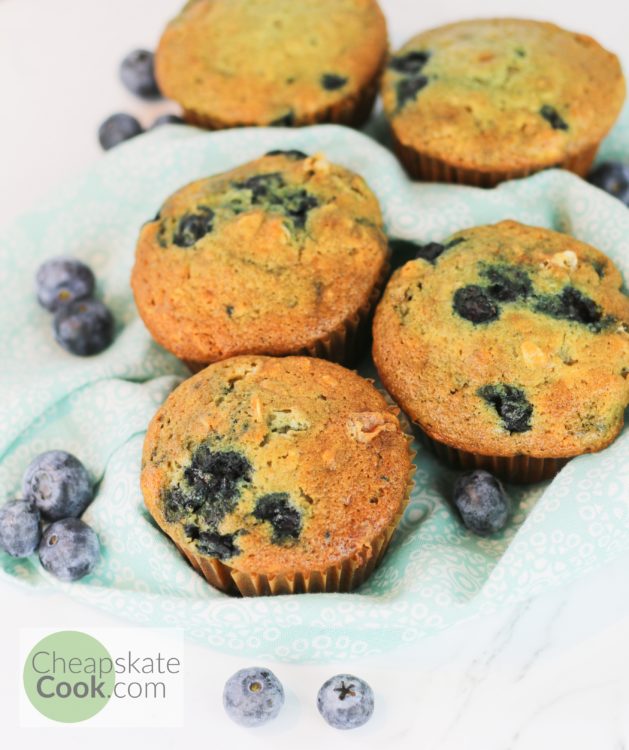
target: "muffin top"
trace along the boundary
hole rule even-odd
[[[501,171],[551,166],[599,142],[612,126],[621,109],[625,94],[625,83],[618,59],[590,37],[570,32],[549,23],[511,19],[493,19],[454,23],[418,35],[405,44],[389,61],[382,85],[384,106],[397,138],[401,143],[429,156],[460,167],[481,171]]]
[[[343,327],[368,302],[388,266],[388,248],[378,202],[361,177],[320,157],[307,157],[299,151],[276,152],[226,173],[192,183],[168,198],[155,220],[143,225],[137,246],[132,285],[139,313],[156,340],[183,360],[206,363],[241,353],[296,354]]]
[[[629,298],[621,291],[622,277],[613,263],[601,252],[564,234],[507,221],[495,225],[476,227],[455,234],[442,245],[431,244],[419,250],[419,257],[400,268],[390,280],[375,316],[373,356],[383,382],[408,416],[434,439],[460,449],[482,455],[499,456],[567,457],[602,449],[614,439],[623,425],[623,412],[629,401]]]
[[[191,0],[165,30],[156,54],[156,74],[163,93],[181,104],[184,109],[205,118],[214,128],[239,125],[298,125],[360,91],[378,75],[387,53],[387,33],[385,19],[375,0],[209,0]]]
[[[409,443],[392,409],[372,384],[338,365],[310,357],[273,358],[257,356],[241,356],[211,365],[177,387],[154,417],[145,440],[141,481],[145,502],[162,529],[181,546],[198,555],[217,558],[237,571],[268,575],[324,569],[355,555],[398,520],[406,501],[411,465]]]

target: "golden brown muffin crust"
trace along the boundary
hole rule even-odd
[[[156,340],[182,359],[205,363],[243,353],[283,354],[298,353],[342,327],[370,303],[386,271],[389,253],[378,202],[361,177],[320,157],[308,157],[290,152],[264,157],[228,172],[185,186],[166,201],[157,219],[143,226],[137,246],[132,285],[140,315]],[[190,216],[197,223],[190,229]]]
[[[206,120],[210,127],[229,127],[237,125],[300,124],[311,121],[333,106],[369,87],[378,76],[387,52],[387,35],[385,17],[374,0],[210,0],[192,0],[167,27],[160,42],[156,57],[156,71],[160,86],[166,96],[175,100],[197,120]]]
[[[563,30],[553,24],[519,19],[486,19],[449,24],[417,35],[392,56],[382,82],[384,105],[399,143],[430,157],[464,169],[492,172],[505,172],[552,166],[597,145],[609,130],[620,112],[625,95],[625,83],[618,58],[588,36]]]
[[[217,557],[235,571],[272,575],[323,570],[355,554],[397,522],[406,502],[411,464],[408,441],[392,408],[371,384],[354,373],[326,361],[304,357],[275,358],[242,356],[212,365],[176,388],[152,420],[145,441],[141,482],[146,505],[162,529],[179,545],[197,555]]]
[[[433,264],[421,258],[406,264],[393,275],[375,315],[373,355],[381,380],[404,411],[433,439],[464,451],[489,456],[565,457],[600,450],[610,443],[622,428],[624,410],[629,401],[629,298],[621,291],[622,277],[610,259],[594,248],[561,233],[508,221],[461,231],[444,243],[446,248]]]

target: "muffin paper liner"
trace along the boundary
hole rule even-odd
[[[390,271],[390,264],[387,258],[368,297],[361,307],[348,318],[322,337],[305,347],[292,351],[288,350],[280,354],[262,351],[238,352],[238,354],[268,354],[272,356],[311,356],[324,359],[347,366],[355,364],[360,356],[364,351],[371,334],[371,321],[376,304],[380,297]],[[210,362],[203,363],[189,360],[181,360],[193,374],[205,368]]]
[[[490,188],[508,180],[523,178],[550,167],[519,169],[507,171],[483,171],[457,167],[443,160],[435,158],[402,143],[398,138],[393,129],[391,129],[395,153],[411,177],[420,181],[468,185],[477,187]],[[582,177],[587,175],[598,150],[600,141],[568,157],[563,161],[552,166],[570,171]]]
[[[418,441],[431,451],[441,460],[456,469],[468,470],[483,469],[488,471],[508,482],[519,484],[526,484],[535,483],[553,478],[568,462],[571,458],[538,458],[524,455],[508,456],[489,456],[465,451],[455,448],[428,436],[419,426],[415,425],[415,433]]]
[[[407,422],[404,414],[397,414],[401,428],[407,440],[409,455],[411,462],[405,497],[398,512],[390,525],[349,557],[323,570],[293,571],[273,575],[246,573],[235,569],[217,559],[197,554],[174,541],[175,546],[195,570],[200,574],[214,587],[228,594],[247,597],[306,593],[346,593],[354,590],[367,580],[384,557],[392,537],[409,503],[414,484],[415,468],[414,464],[415,452],[412,447],[413,438],[407,428]],[[378,389],[391,406],[392,401],[384,391]],[[398,409],[394,404],[392,408],[397,413]]]
[[[229,594],[247,596],[260,596],[285,594],[349,592],[362,584],[380,562],[389,544],[394,528],[390,528],[376,537],[373,541],[351,557],[322,571],[294,572],[269,576],[262,574],[248,574],[233,569],[218,560],[197,555],[176,544],[176,546],[196,571],[203,575],[212,586]]]

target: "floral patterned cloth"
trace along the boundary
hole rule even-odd
[[[273,148],[295,148],[320,153],[362,174],[381,200],[389,236],[402,240],[437,241],[465,227],[509,218],[570,233],[609,254],[629,279],[629,209],[570,173],[552,170],[487,191],[465,187],[411,183],[389,150],[366,135],[334,125],[297,130],[246,129],[209,133],[173,125],[137,138],[114,149],[80,180],[63,188],[0,236],[0,337],[3,365],[0,372],[0,500],[19,496],[22,473],[35,454],[55,447],[77,454],[98,480],[98,495],[84,517],[99,532],[104,557],[94,573],[80,582],[65,585],[44,573],[36,559],[14,560],[0,552],[0,575],[36,592],[49,586],[140,624],[184,627],[189,637],[222,651],[295,661],[319,661],[375,653],[428,635],[474,614],[525,598],[571,580],[629,550],[629,433],[627,429],[605,452],[575,459],[550,483],[511,491],[518,508],[506,533],[494,539],[479,539],[464,530],[448,502],[456,474],[418,447],[416,483],[408,509],[382,566],[358,592],[237,600],[213,590],[186,563],[145,511],[138,483],[144,429],[159,404],[186,373],[182,365],[153,342],[137,315],[128,283],[140,223],[154,216],[162,201],[183,183],[229,168]],[[74,255],[90,263],[98,279],[98,294],[112,307],[118,325],[115,343],[100,356],[81,360],[66,353],[53,341],[50,316],[37,304],[33,290],[35,270],[44,259],[60,254]],[[629,110],[605,144],[600,158],[629,157]],[[394,252],[403,253],[404,242],[395,242]],[[374,373],[368,360],[360,371]]]

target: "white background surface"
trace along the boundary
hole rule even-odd
[[[406,748],[451,750],[621,750],[629,746],[629,558],[594,573],[574,585],[379,658],[317,666],[270,664],[288,691],[285,709],[274,723],[253,732],[237,728],[222,714],[221,693],[225,678],[248,663],[189,643],[186,649],[186,723],[181,730],[98,730],[80,726],[47,730],[18,728],[17,699],[21,667],[16,646],[20,627],[80,628],[122,626],[126,623],[56,595],[29,594],[12,584],[0,583],[0,747],[51,749],[81,746],[93,748],[177,747],[240,748]],[[0,117],[0,225],[36,204],[37,199],[102,156],[95,136],[99,123],[114,111],[129,111],[147,125],[159,114],[177,109],[169,103],[146,104],[126,93],[118,81],[117,67],[124,54],[137,46],[154,47],[165,22],[178,10],[182,0],[0,0],[0,89],[3,105]],[[548,19],[592,35],[629,61],[629,8],[619,0],[562,1],[536,0],[440,0],[382,0],[394,47],[422,28],[470,16],[508,15]],[[376,692],[376,712],[372,721],[360,730],[342,733],[328,728],[318,716],[313,700],[324,679],[342,670],[367,678]]]

